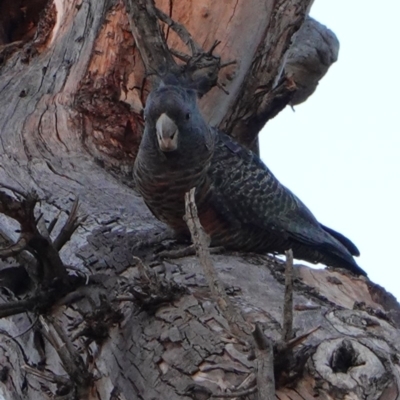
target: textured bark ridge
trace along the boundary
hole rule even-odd
[[[234,332],[223,301],[212,295],[197,256],[164,259],[153,255],[159,252],[179,253],[172,241],[141,248],[138,243],[154,242],[165,227],[153,218],[133,187],[131,172],[143,129],[142,111],[149,91],[167,67],[183,71],[202,89],[201,109],[211,124],[219,127],[254,149],[260,128],[288,104],[303,102],[337,56],[338,44],[333,34],[310,18],[302,25],[311,2],[303,0],[197,1],[89,0],[21,1],[0,4],[0,276],[2,283],[0,313],[0,397],[6,399],[206,399],[229,395],[233,398],[258,398],[262,377],[256,379],[264,349],[254,348],[251,329]],[[294,266],[293,296],[294,300],[293,338],[282,342],[285,289],[284,264],[267,256],[228,253],[209,258],[236,312],[246,327],[258,326],[274,345],[274,367],[277,399],[396,399],[399,395],[399,306],[392,296],[364,278],[356,278],[340,271],[316,270],[303,266]]]
[[[308,16],[302,26],[293,38],[293,44],[287,52],[285,66],[285,71],[288,77],[292,78],[297,87],[295,92],[290,102],[291,105],[296,105],[305,101],[316,89],[320,79],[325,75],[331,65],[338,60],[339,43],[335,35],[323,25]]]

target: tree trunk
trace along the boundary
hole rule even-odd
[[[0,4],[0,194],[0,242],[3,248],[18,243],[19,251],[9,252],[0,263],[4,287],[2,294],[0,350],[0,397],[6,399],[160,399],[203,398],[255,387],[257,359],[251,356],[249,331],[234,335],[219,302],[211,294],[197,257],[191,256],[168,260],[152,259],[154,248],[137,250],[137,243],[155,237],[165,226],[154,219],[134,189],[132,170],[143,130],[142,112],[147,96],[165,67],[191,65],[191,77],[206,83],[200,106],[208,121],[226,131],[243,144],[255,150],[260,129],[289,103],[296,104],[308,98],[337,55],[338,43],[332,32],[309,18],[303,26],[311,0],[188,1],[158,0],[154,6],[151,0],[63,0],[47,1],[22,0]],[[294,271],[294,331],[299,340],[284,351],[275,346],[276,399],[397,399],[400,392],[400,340],[398,304],[391,295],[364,278],[356,278],[344,272],[297,266]],[[284,264],[268,256],[232,253],[210,257],[235,309],[239,310],[247,326],[261,324],[264,334],[276,343],[281,341],[285,280]],[[74,220],[75,213],[69,211],[79,196],[79,214],[85,221]],[[48,236],[44,227],[56,218],[58,222]],[[63,273],[66,269],[76,278],[73,284]],[[258,398],[257,390],[250,391],[247,398]],[[28,274],[15,280],[15,272]],[[216,40],[222,42],[208,54]],[[194,62],[196,56],[206,67]],[[72,235],[74,225],[82,224]]]

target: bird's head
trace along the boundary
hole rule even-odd
[[[145,113],[145,134],[150,135],[160,151],[166,153],[191,151],[197,147],[201,148],[202,144],[209,146],[212,140],[209,126],[204,120],[198,108],[196,92],[192,89],[188,89],[175,85],[164,85],[154,91],[150,94],[146,104]]]

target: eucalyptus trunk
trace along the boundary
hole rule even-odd
[[[132,170],[143,130],[143,109],[149,92],[163,73],[188,66],[192,79],[205,78],[200,106],[207,120],[256,152],[259,130],[286,106],[305,101],[338,55],[338,41],[326,27],[307,17],[312,0],[185,1],[149,0],[22,0],[0,3],[0,232],[1,249],[18,244],[18,251],[0,253],[3,282],[2,306],[17,303],[18,314],[0,307],[0,397],[6,399],[165,399],[202,398],[255,388],[256,362],[243,338],[233,334],[218,301],[212,296],[197,256],[163,260],[153,255],[157,247],[139,248],[139,243],[154,239],[165,227],[153,217],[133,187]],[[400,359],[399,306],[393,297],[367,279],[336,270],[317,270],[304,266],[294,266],[294,336],[307,334],[287,352],[275,353],[276,399],[395,399],[399,397]],[[264,334],[276,343],[281,342],[285,285],[284,263],[266,255],[226,253],[210,257],[233,305],[248,325],[260,324]],[[71,275],[81,282],[68,290]],[[245,394],[248,398],[258,398],[256,389]],[[44,291],[52,294],[42,305]],[[33,240],[46,237],[46,246]]]

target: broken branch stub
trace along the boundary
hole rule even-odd
[[[275,400],[275,387],[274,364],[273,346],[271,340],[266,337],[263,332],[260,325],[257,322],[252,333],[256,345],[255,350],[257,370],[257,387],[258,391],[257,395],[259,400]]]
[[[173,70],[177,67],[166,44],[159,25],[155,6],[153,0],[125,0],[128,17],[131,28],[135,41],[140,53],[148,74],[152,72],[161,75]]]
[[[220,69],[234,62],[232,61],[222,64],[220,58],[212,53],[220,42],[216,40],[209,50],[205,50],[195,41],[190,33],[185,27],[157,8],[152,0],[125,0],[128,17],[133,35],[145,66],[147,74],[155,74],[159,79],[167,78],[171,74],[180,80],[184,84],[196,90],[200,98],[218,84],[218,76]],[[191,55],[187,55],[174,49],[169,49],[158,21],[161,21],[174,30],[185,45],[189,48]],[[184,61],[184,65],[178,65],[172,56]]]
[[[292,339],[293,335],[293,251],[290,249],[285,252],[286,256],[285,281],[284,309],[283,314],[283,341],[287,342],[288,340]]]
[[[230,326],[234,335],[241,337],[246,341],[248,337],[249,327],[240,313],[237,311],[226,293],[221,281],[219,279],[211,259],[209,250],[210,238],[204,230],[200,222],[197,211],[197,207],[195,203],[195,188],[192,188],[189,193],[185,193],[185,214],[184,218],[188,226],[194,246],[212,295]]]

